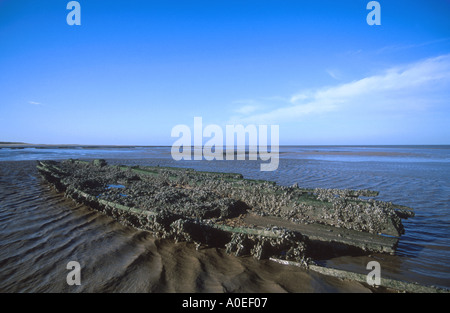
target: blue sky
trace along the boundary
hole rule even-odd
[[[194,116],[202,116],[204,125],[209,124],[280,124],[280,144],[318,145],[363,144],[450,144],[450,0],[418,1],[381,1],[381,26],[369,26],[366,22],[368,1],[263,1],[244,0],[176,1],[81,1],[81,26],[69,26],[66,22],[68,1],[54,0],[50,1],[0,0],[0,141],[18,141],[36,143],[170,145],[176,140],[169,135],[176,124],[192,125]]]

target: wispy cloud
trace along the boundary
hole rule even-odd
[[[28,101],[29,104],[37,106],[42,106],[43,104],[39,102],[33,101]]]
[[[386,111],[391,112],[395,110],[404,112],[408,110],[424,110],[430,105],[440,101],[445,101],[445,97],[439,97],[443,93],[447,93],[450,89],[450,54],[424,60],[411,64],[393,67],[382,71],[378,74],[362,78],[358,80],[333,86],[329,86],[313,90],[306,90],[292,95],[289,101],[281,102],[278,108],[255,114],[243,111],[236,121],[243,123],[279,123],[298,120],[306,116],[327,114],[331,112],[342,111],[355,112]]]
[[[433,40],[425,42],[420,43],[406,44],[399,44],[386,46],[381,48],[375,51],[378,54],[391,52],[395,52],[405,50],[418,48],[427,46],[439,43],[450,41],[450,38],[441,38],[439,39]]]
[[[361,54],[364,51],[361,49],[357,49],[359,50],[348,50],[340,54],[340,55],[353,57]]]
[[[238,105],[238,107],[233,111],[235,112],[242,115],[247,115],[256,111],[260,108],[260,103],[257,101],[253,99],[240,99],[242,100],[237,100],[232,103],[234,105]]]
[[[342,79],[340,78],[341,76],[338,70],[334,69],[326,69],[327,74],[333,78],[337,80],[338,80]]]
[[[241,114],[246,115],[254,112],[258,110],[258,106],[254,105],[245,105],[235,110],[235,112]]]

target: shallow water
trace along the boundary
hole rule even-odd
[[[7,292],[365,292],[370,291],[359,283],[345,282],[305,271],[295,267],[288,267],[268,261],[258,261],[250,257],[239,258],[225,253],[223,249],[210,248],[197,250],[190,244],[154,239],[146,232],[121,225],[113,219],[62,197],[41,181],[35,168],[35,162],[23,161],[19,162],[0,162],[0,292]],[[65,268],[69,261],[78,261],[81,266],[81,286],[69,286],[65,280],[70,271]]]
[[[260,161],[192,161],[174,162],[170,156],[170,148],[70,149],[0,149],[0,204],[0,291],[105,292],[109,291],[180,292],[311,292],[370,291],[360,284],[345,282],[300,269],[245,257],[239,258],[226,254],[222,249],[202,249],[198,251],[189,244],[154,239],[148,233],[123,226],[112,219],[83,206],[77,205],[52,191],[39,177],[33,161],[9,162],[13,160],[23,160],[104,157],[111,163],[191,167],[202,170],[242,173],[245,177],[272,180],[284,185],[298,184],[303,187],[370,189],[380,191],[379,199],[413,207],[417,216],[404,222],[407,233],[402,236],[396,256],[378,255],[359,257],[342,257],[321,262],[330,266],[366,273],[367,261],[374,260],[381,262],[382,276],[450,288],[450,213],[449,197],[450,193],[449,168],[450,146],[430,147],[281,147],[279,169],[274,172],[259,172]],[[77,260],[82,268],[82,286],[68,286],[66,282],[67,262]]]

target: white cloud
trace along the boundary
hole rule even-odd
[[[327,69],[326,71],[328,75],[337,80],[340,80],[340,75],[338,70]]]
[[[258,111],[258,106],[254,105],[245,105],[235,110],[235,112],[240,114],[245,115],[255,112],[257,109]]]
[[[298,101],[302,101],[307,99],[312,96],[310,95],[308,95],[304,93],[298,93],[300,94],[296,94],[292,96],[291,95],[290,102],[293,103],[294,103]]]
[[[34,105],[41,105],[41,103],[33,101],[29,101],[28,103]]]
[[[414,49],[431,45],[448,41],[450,40],[450,38],[442,38],[434,40],[420,43],[408,44],[399,44],[387,46],[381,48],[376,51],[377,54],[395,52],[401,51],[403,50]]]
[[[448,98],[442,95],[444,92],[447,96],[450,89],[450,54],[427,59],[416,63],[395,67],[382,71],[376,75],[370,76],[354,81],[334,86],[329,86],[314,90],[308,90],[292,95],[289,101],[285,101],[277,108],[256,114],[251,110],[241,110],[240,123],[278,123],[297,120],[306,116],[321,115],[336,111],[365,112],[377,111],[377,112],[397,110],[403,112],[410,110],[422,110],[431,105],[436,105],[436,102],[448,101]]]

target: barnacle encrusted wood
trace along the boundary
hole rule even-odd
[[[296,186],[286,187],[267,181],[244,179],[241,174],[201,172],[192,169],[136,166],[110,166],[103,160],[95,160],[91,162],[76,160],[38,162],[38,170],[44,178],[67,196],[115,218],[124,224],[149,231],[158,237],[195,242],[197,246],[206,245],[226,247],[228,252],[238,255],[251,254],[258,258],[267,258],[274,255],[307,263],[310,256],[316,256],[326,252],[345,253],[351,250],[394,253],[398,238],[405,231],[400,219],[415,216],[411,209],[386,202],[359,198],[377,196],[377,192],[365,190],[307,189]]]

